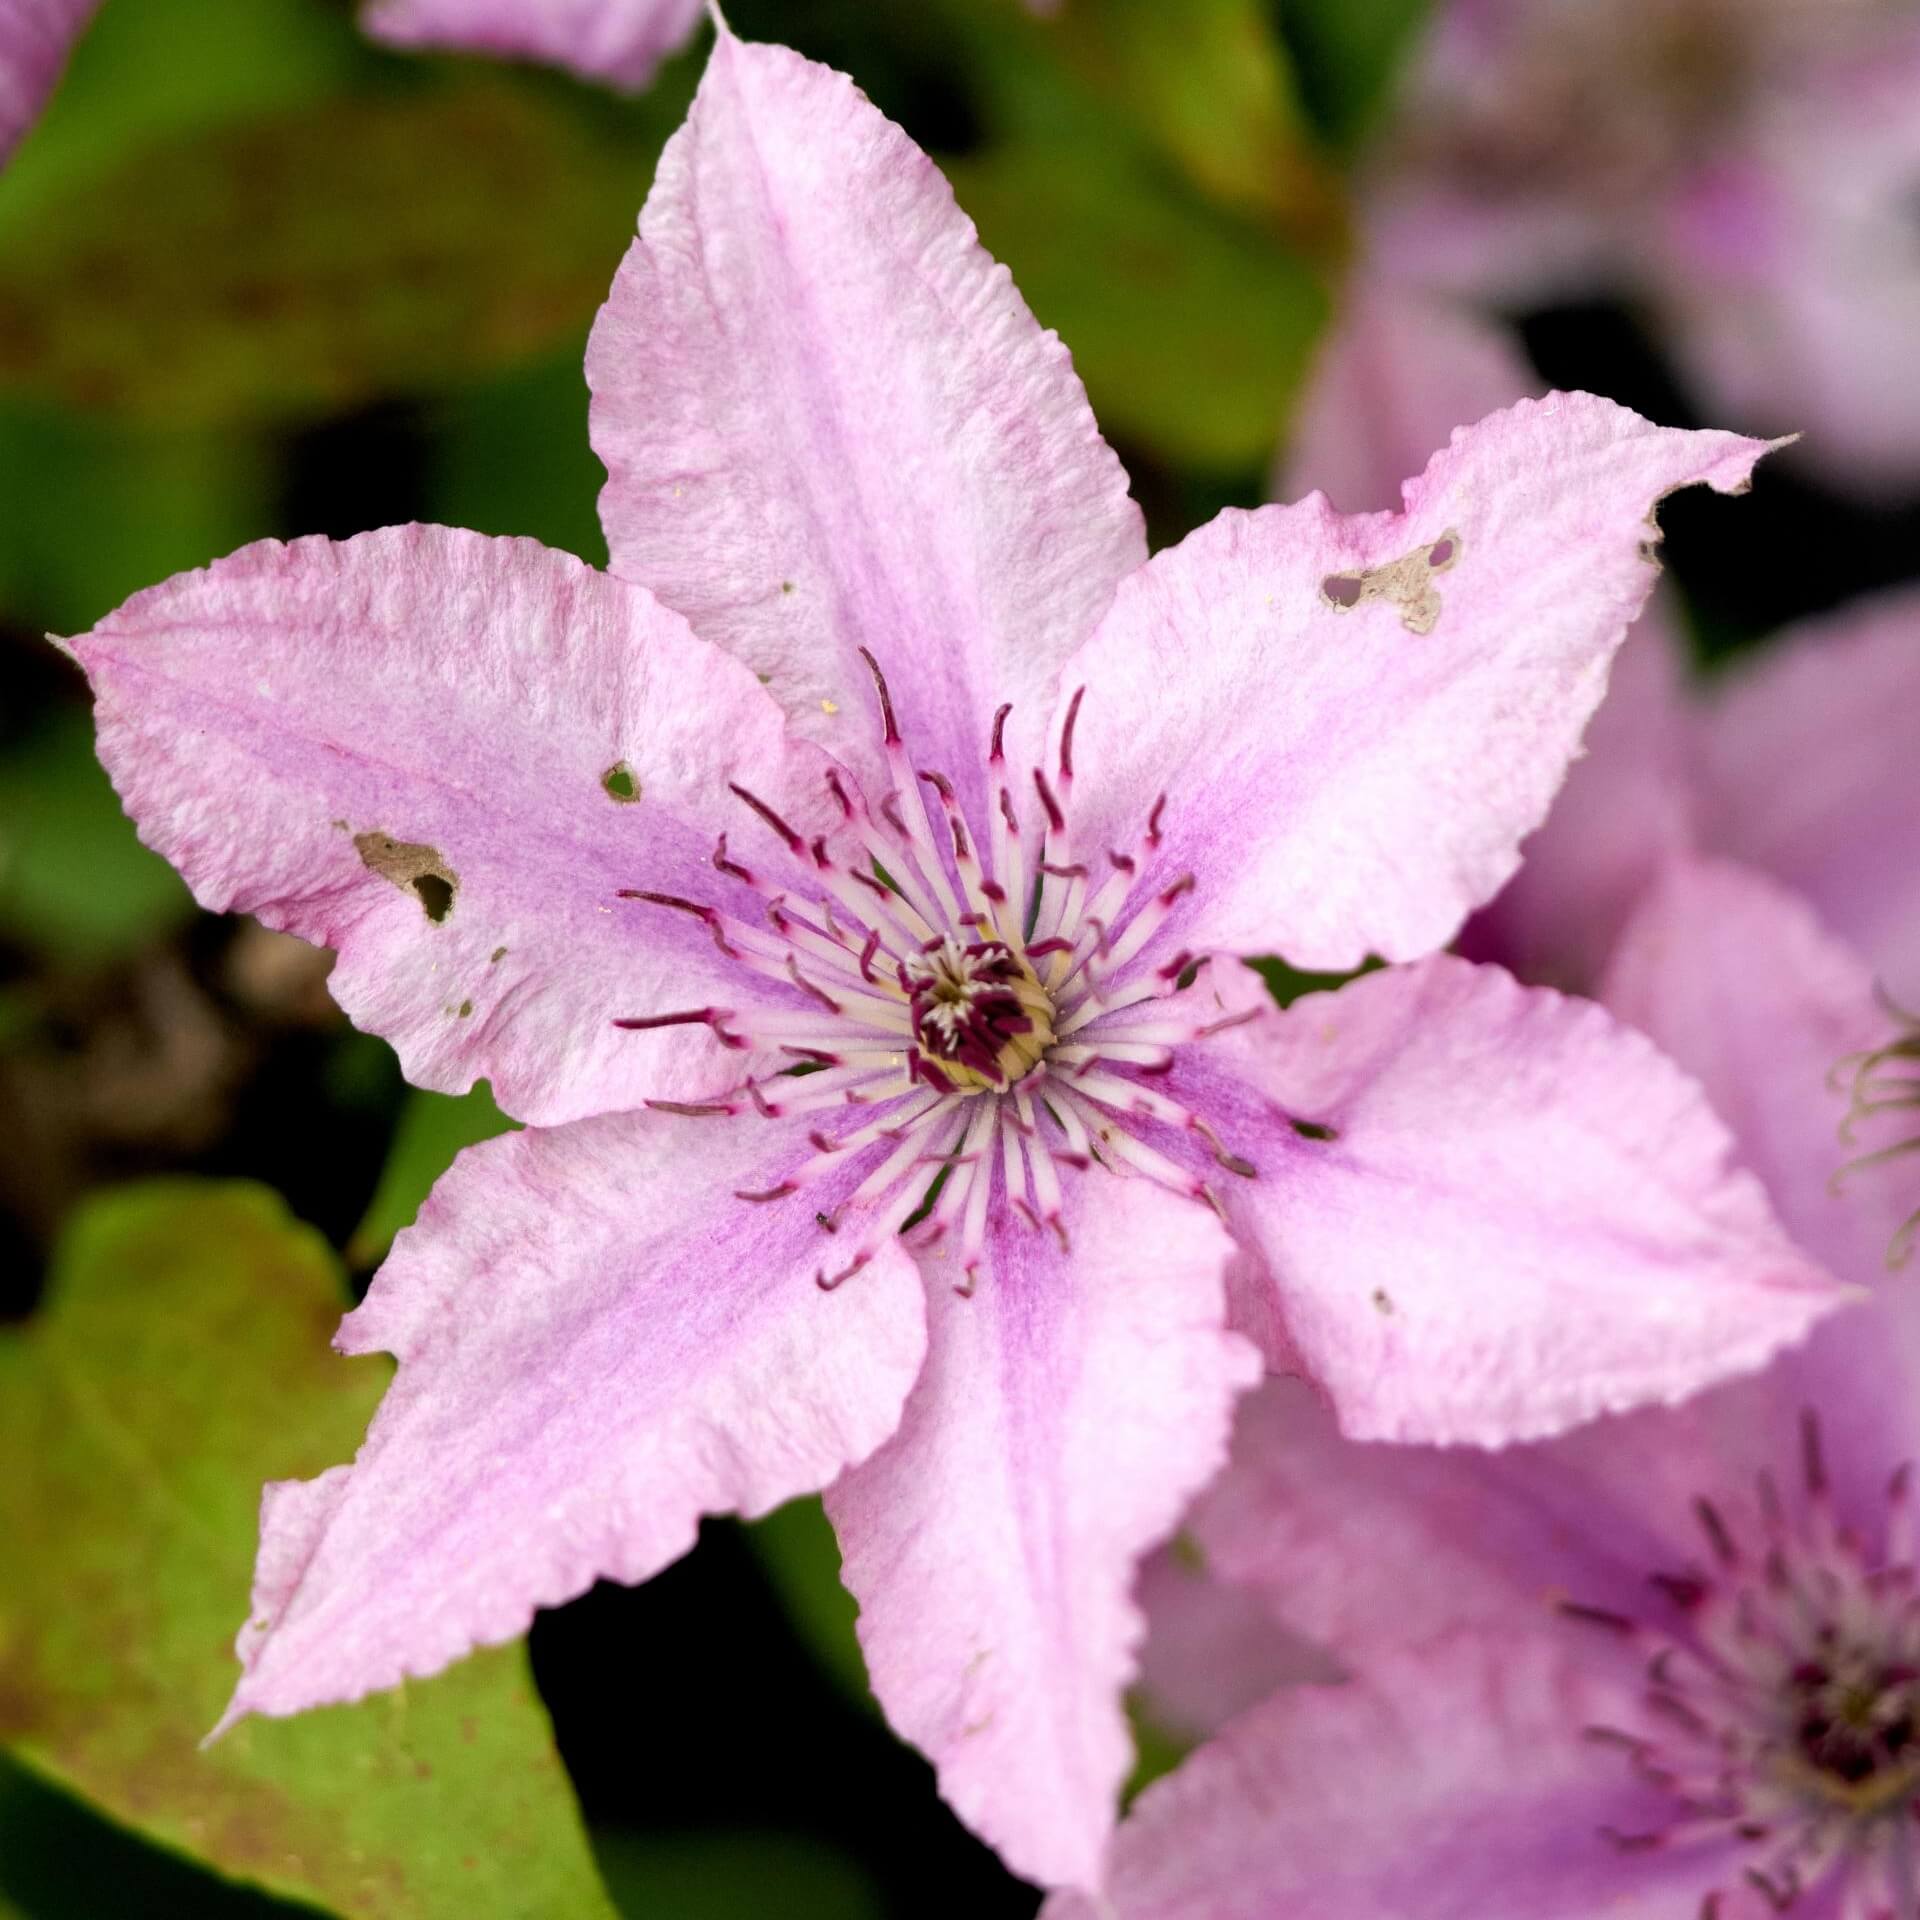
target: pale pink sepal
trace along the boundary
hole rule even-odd
[[[733,1189],[765,1190],[809,1149],[766,1125],[636,1114],[513,1134],[468,1151],[441,1182],[337,1340],[345,1352],[392,1351],[401,1365],[355,1462],[313,1482],[269,1488],[252,1614],[238,1644],[245,1670],[225,1721],[355,1698],[524,1631],[537,1607],[561,1604],[599,1578],[640,1582],[685,1552],[706,1513],[756,1514],[824,1485],[891,1435],[926,1350],[922,1285],[913,1261],[896,1243],[881,1247],[853,1284],[826,1295],[815,1285],[825,1236],[811,1207],[740,1202]],[[831,1207],[850,1181],[820,1188]]]
[[[532,542],[415,525],[331,541],[264,542],[139,594],[72,646],[94,685],[100,754],[144,840],[180,869],[208,910],[244,912],[340,952],[331,990],[356,1023],[391,1040],[414,1084],[455,1092],[486,1076],[507,1112],[543,1124],[705,1092],[738,1067],[704,1025],[625,1033],[614,1020],[737,1000],[744,978],[695,915],[620,895],[638,888],[760,917],[761,900],[713,867],[718,834],[764,847],[766,830],[727,788],[741,780],[808,834],[839,826],[818,753],[789,740],[778,708],[742,665],[702,642],[646,592]]]
[[[1442,946],[1518,866],[1520,842],[1545,816],[1605,685],[1608,664],[1654,583],[1652,513],[1665,494],[1694,482],[1739,492],[1764,445],[1735,435],[1665,430],[1592,395],[1562,394],[1521,404],[1459,432],[1407,488],[1403,513],[1341,516],[1316,496],[1294,506],[1226,513],[1125,581],[1096,639],[1071,663],[1066,682],[1087,687],[1076,743],[1075,839],[1090,851],[1128,846],[1159,793],[1165,793],[1162,869],[1194,872],[1198,883],[1178,927],[1194,950],[1278,953],[1303,968],[1350,969],[1368,956],[1413,959]]]
[[[1760,1365],[1853,1295],[1789,1242],[1699,1089],[1645,1038],[1591,1003],[1520,985],[1500,969],[1444,957],[1369,974],[1333,995],[1311,995],[1284,1013],[1260,1004],[1264,989],[1224,974],[1216,992],[1249,1016],[1167,1081],[1257,1172],[1218,1183],[1236,1238],[1263,1264],[1286,1338],[1354,1437],[1498,1444],[1554,1433],[1609,1410],[1676,1401],[1712,1382]]]
[[[648,586],[763,675],[801,733],[828,746],[884,792],[864,646],[885,666],[915,763],[953,778],[977,820],[986,818],[981,772],[997,706],[1010,701],[1009,757],[1031,765],[1059,664],[1090,634],[1120,578],[1146,557],[1141,521],[1119,464],[1101,438],[1065,345],[1037,325],[1005,270],[985,252],[938,168],[846,78],[782,48],[742,43],[722,32],[688,122],[667,147],[633,245],[588,344],[592,442],[610,471],[600,507],[615,570]]]
[[[1172,1531],[1188,1498],[1224,1463],[1233,1398],[1258,1374],[1252,1347],[1223,1330],[1222,1277],[1232,1246],[1211,1214],[1145,1181],[1098,1177],[1068,1187],[1069,1259],[1052,1237],[1009,1220],[993,1234],[991,1262],[971,1300],[933,1290],[928,1364],[893,1441],[827,1493],[875,1690],[893,1726],[934,1761],[943,1795],[1019,1874],[1047,1883],[1094,1886],[1132,1752],[1119,1696],[1134,1672],[1143,1621],[1131,1596],[1136,1561]]]
[[[70,49],[88,25],[100,0],[0,0],[0,165],[5,160],[40,113],[64,69]]]

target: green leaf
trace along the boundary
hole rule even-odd
[[[327,1345],[343,1300],[340,1274],[324,1244],[259,1187],[178,1180],[121,1190],[85,1208],[59,1251],[47,1306],[24,1330],[0,1337],[0,1648],[0,1737],[21,1762],[153,1839],[238,1877],[358,1920],[522,1920],[611,1914],[520,1647],[487,1650],[437,1677],[354,1706],[243,1724],[206,1753],[198,1749],[236,1677],[229,1644],[245,1613],[261,1480],[310,1476],[352,1455],[390,1369],[382,1359],[337,1359]]]
[[[64,715],[0,758],[0,929],[71,964],[100,960],[124,951],[191,916],[194,906],[185,886],[161,858],[141,846],[93,752],[91,725],[83,715]]]
[[[880,1920],[884,1910],[878,1892],[854,1862],[819,1842],[774,1832],[736,1831],[668,1837],[599,1831],[594,1839],[607,1885],[624,1920],[811,1920]]]
[[[432,390],[546,353],[580,333],[601,301],[630,236],[650,167],[625,148],[591,134],[542,89],[480,78],[366,98],[340,97],[166,137],[132,154],[108,177],[43,202],[0,253],[0,385],[88,410],[165,425],[215,425],[344,410],[396,394]]]
[[[264,449],[248,436],[154,433],[14,403],[0,404],[0,479],[7,481],[5,513],[0,513],[0,606],[24,627],[70,635],[82,633],[134,591],[276,530],[272,511],[279,478]]]
[[[1265,463],[1327,310],[1324,291],[1305,263],[1264,233],[1201,202],[1124,144],[1077,139],[1004,145],[949,166],[960,202],[975,219],[987,246],[1006,263],[1042,322],[1057,329],[1068,344],[1103,426],[1112,436],[1144,443],[1165,457],[1217,470],[1241,470]]]
[[[0,1920],[102,1920],[102,1916],[137,1916],[140,1920],[311,1920],[317,1909],[281,1901],[219,1879],[116,1826],[0,1754]]]
[[[396,1235],[412,1223],[431,1188],[464,1148],[495,1136],[514,1125],[498,1109],[485,1082],[463,1095],[451,1096],[410,1088],[376,1190],[347,1247],[348,1264],[363,1271],[382,1260]]]
[[[72,194],[109,174],[129,149],[155,137],[242,115],[289,107],[334,92],[357,67],[372,67],[378,59],[358,34],[348,9],[318,0],[115,0],[100,10],[83,35],[46,110],[0,177],[0,258],[10,250],[18,223],[58,196]]]
[[[877,1712],[869,1686],[863,1657],[856,1634],[857,1604],[840,1580],[841,1558],[838,1544],[818,1496],[793,1500],[745,1528],[746,1536],[802,1640],[831,1677],[860,1705]]]
[[[1339,191],[1312,141],[1284,48],[1274,31],[1267,0],[1097,0],[1062,8],[1043,21],[1020,9],[1035,39],[1054,43],[1068,68],[1108,107],[1119,108],[1204,195],[1267,223],[1319,255],[1337,249],[1343,221]]]
[[[1282,33],[1291,48],[1302,95],[1329,142],[1341,152],[1351,153],[1365,142],[1389,104],[1394,82],[1428,13],[1428,0],[1280,0],[1279,16]]]

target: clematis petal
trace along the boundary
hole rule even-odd
[[[1043,1920],[1270,1920],[1280,1914],[1363,1920],[1666,1920],[1695,1913],[1726,1869],[1738,1843],[1692,1844],[1651,1851],[1610,1844],[1604,1829],[1630,1834],[1666,1825],[1672,1802],[1633,1776],[1618,1752],[1581,1737],[1582,1726],[1637,1723],[1632,1675],[1597,1672],[1543,1636],[1458,1635],[1383,1658],[1353,1684],[1284,1688],[1144,1793],[1116,1840],[1105,1903],[1063,1894],[1043,1909]]]
[[[1689,846],[1698,834],[1695,766],[1699,755],[1699,723],[1683,681],[1684,657],[1672,604],[1658,591],[1616,656],[1605,696],[1587,731],[1584,747],[1543,826],[1526,840],[1519,872],[1464,928],[1459,949],[1471,958],[1497,962],[1527,980],[1589,993],[1596,987],[1623,924],[1664,860]]]
[[[1841,1139],[1849,1109],[1847,1065],[1892,1036],[1865,964],[1822,929],[1804,902],[1774,881],[1729,863],[1681,860],[1669,864],[1628,925],[1603,988],[1608,1007],[1647,1032],[1698,1079],[1738,1140],[1742,1159],[1764,1182],[1787,1228],[1835,1274],[1875,1293],[1873,1304],[1836,1315],[1753,1385],[1758,1406],[1732,1414],[1737,1432],[1725,1450],[1737,1458],[1739,1426],[1790,1433],[1802,1407],[1819,1408],[1835,1483],[1860,1475],[1864,1484],[1844,1489],[1858,1510],[1871,1510],[1890,1463],[1907,1456],[1915,1442],[1913,1407],[1920,1404],[1920,1296],[1886,1265],[1896,1233],[1920,1199],[1920,1180],[1896,1162],[1840,1173],[1846,1162],[1919,1132],[1914,1108],[1860,1118],[1851,1145]]]
[[[1172,1531],[1188,1498],[1224,1462],[1232,1398],[1258,1371],[1251,1349],[1223,1329],[1222,1273],[1232,1248],[1207,1212],[1141,1179],[1072,1182],[1066,1224],[1073,1251],[1009,1220],[993,1231],[989,1266],[971,1299],[934,1287],[928,1363],[893,1441],[827,1493],[875,1689],[895,1728],[934,1759],[944,1797],[1019,1873],[1042,1882],[1093,1885],[1131,1753],[1119,1695],[1132,1673],[1142,1622],[1131,1596],[1135,1560]]]
[[[355,1462],[312,1482],[268,1489],[252,1619],[239,1640],[244,1672],[226,1720],[355,1698],[522,1632],[538,1606],[559,1604],[600,1577],[639,1582],[688,1550],[704,1513],[763,1513],[867,1456],[892,1433],[925,1351],[923,1289],[910,1255],[886,1243],[858,1277],[829,1295],[815,1284],[824,1238],[811,1206],[743,1203],[734,1188],[765,1189],[809,1146],[761,1124],[651,1114],[615,1116],[506,1136],[466,1152],[444,1178],[338,1337],[346,1352],[392,1351],[402,1363]],[[845,1194],[830,1183],[816,1190],[829,1208]]]
[[[626,90],[639,91],[649,83],[658,64],[690,38],[703,13],[702,0],[512,0],[374,0],[363,15],[362,26],[372,37],[397,46],[465,50],[545,61]]]
[[[0,0],[0,164],[4,161],[39,114],[58,81],[69,52],[96,12],[100,0]]]
[[[1704,727],[1706,831],[1710,844],[1779,876],[1810,899],[1831,926],[1863,951],[1896,994],[1920,993],[1920,862],[1914,859],[1914,822],[1920,819],[1920,755],[1914,751],[1914,715],[1920,711],[1920,592],[1908,590],[1875,597],[1792,630],[1716,690]]]
[[[787,740],[780,712],[746,669],[700,641],[646,593],[531,542],[409,526],[344,541],[265,542],[140,594],[72,646],[95,686],[100,753],[144,839],[184,873],[204,907],[245,912],[341,952],[331,989],[357,1023],[390,1039],[417,1085],[456,1091],[487,1075],[505,1110],[547,1123],[712,1088],[723,1069],[706,1026],[621,1033],[610,1022],[737,996],[741,979],[697,917],[617,897],[622,887],[685,895],[729,909],[754,898],[711,865],[717,832],[759,828],[727,783],[740,778],[811,833],[839,820],[823,783],[824,758]]]
[[[1496,1444],[1555,1432],[1608,1410],[1679,1399],[1720,1378],[1755,1368],[1852,1295],[1786,1240],[1753,1177],[1729,1165],[1730,1140],[1698,1089],[1644,1039],[1590,1004],[1519,985],[1500,970],[1441,956],[1415,967],[1383,970],[1279,1013],[1245,969],[1225,970],[1215,990],[1240,1024],[1177,1063],[1167,1087],[1258,1172],[1219,1184],[1235,1237],[1264,1268],[1289,1350],[1327,1393],[1352,1437]]]
[[[1478,420],[1544,389],[1510,332],[1441,296],[1416,290],[1363,268],[1346,286],[1338,322],[1325,338],[1295,413],[1286,457],[1275,477],[1274,493],[1286,501],[1319,489],[1343,512],[1394,511],[1406,477],[1419,472],[1460,423]]]
[[[1014,703],[1010,745],[1032,753],[1058,666],[1091,632],[1120,578],[1146,557],[1142,527],[1119,464],[1101,439],[1065,346],[1035,323],[1006,272],[986,254],[935,166],[844,77],[779,47],[743,44],[722,31],[688,122],[666,149],[639,230],[588,346],[593,443],[610,471],[601,510],[616,570],[645,584],[764,675],[800,730],[870,777],[880,770],[865,646],[887,667],[902,727],[921,763],[949,774],[977,819],[986,817],[979,776],[997,705]]]
[[[1185,1532],[1169,1547],[1152,1555],[1142,1568],[1136,1596],[1148,1622],[1136,1692],[1149,1722],[1164,1732],[1189,1741],[1204,1738],[1281,1686],[1342,1679],[1337,1660],[1281,1620],[1279,1607],[1252,1584],[1231,1584],[1215,1576],[1197,1539]],[[1370,1553],[1349,1564],[1367,1567],[1367,1585],[1373,1585],[1379,1572]],[[1242,1420],[1260,1393],[1242,1400]],[[1211,1505],[1210,1495],[1202,1495],[1202,1511]],[[1277,1382],[1272,1385],[1299,1387],[1297,1382]]]
[[[1578,393],[1523,403],[1461,432],[1407,488],[1403,513],[1341,517],[1319,499],[1247,513],[1232,509],[1130,578],[1066,681],[1087,690],[1076,741],[1075,835],[1089,848],[1130,846],[1163,792],[1163,870],[1198,877],[1167,936],[1199,951],[1278,952],[1299,967],[1348,969],[1369,955],[1413,959],[1442,945],[1515,871],[1520,840],[1543,820],[1603,689],[1608,662],[1653,585],[1648,516],[1663,495],[1695,481],[1738,492],[1764,447],[1733,435],[1663,430],[1606,401]]]

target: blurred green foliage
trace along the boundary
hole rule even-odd
[[[0,1534],[10,1545],[0,1578],[0,1738],[17,1759],[163,1843],[272,1890],[367,1920],[609,1913],[520,1648],[484,1651],[443,1675],[362,1704],[279,1721],[247,1720],[204,1753],[198,1749],[236,1675],[227,1653],[248,1588],[261,1479],[312,1476],[351,1456],[391,1371],[382,1360],[340,1360],[327,1345],[345,1298],[338,1266],[325,1245],[260,1188],[172,1180],[91,1202],[62,1245],[48,1302],[26,1330],[0,1339]]]

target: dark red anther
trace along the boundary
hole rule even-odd
[[[1109,849],[1109,860],[1117,870],[1130,875],[1136,871],[1137,863],[1132,857],[1117,850]]]
[[[1147,844],[1151,847],[1157,847],[1161,840],[1160,824],[1163,811],[1167,803],[1167,795],[1163,792],[1156,800],[1149,816],[1146,835]]]
[[[1562,1616],[1581,1624],[1599,1627],[1624,1637],[1631,1637],[1636,1631],[1635,1623],[1628,1617],[1612,1610],[1589,1606],[1562,1599],[1556,1605],[1556,1609]]]
[[[727,1010],[708,1007],[649,1016],[617,1018],[611,1023],[618,1028],[633,1031],[648,1030],[678,1025],[704,1024],[715,1027],[719,1020],[726,1017]]]
[[[1196,885],[1196,878],[1192,872],[1188,872],[1171,883],[1160,896],[1159,904],[1164,907],[1170,906],[1183,895],[1194,890]]]
[[[1826,1493],[1828,1485],[1821,1431],[1818,1416],[1814,1408],[1802,1408],[1800,1419],[1803,1481],[1809,1496],[1818,1500]]]
[[[1004,762],[1004,725],[1012,709],[1012,703],[1004,703],[997,710],[993,719],[990,752],[990,764]]]
[[[961,814],[956,810],[948,812],[948,820],[956,858],[964,862],[970,857],[970,844]]]
[[[1042,804],[1047,815],[1050,828],[1055,834],[1064,833],[1066,824],[1064,813],[1041,769],[1035,768],[1033,772],[1033,779]]]
[[[809,1141],[821,1154],[830,1154],[840,1150],[839,1143],[821,1129],[809,1130],[808,1137]]]
[[[816,1272],[816,1284],[822,1292],[832,1292],[854,1275],[869,1262],[871,1254],[863,1252],[844,1268],[829,1277],[824,1270]]]
[[[879,811],[888,824],[892,827],[902,840],[911,840],[911,835],[900,809],[897,797],[891,790],[882,800]]]
[[[1723,1518],[1713,1503],[1704,1497],[1696,1497],[1693,1503],[1693,1511],[1716,1557],[1723,1567],[1732,1568],[1738,1565],[1740,1556],[1735,1542]]]
[[[897,745],[901,738],[885,677],[875,656],[864,646],[859,651],[874,679],[882,711],[885,743],[889,746]]]
[[[1075,730],[1079,713],[1085,694],[1085,686],[1076,689],[1071,699],[1062,728],[1059,752],[1059,769],[1063,782],[1071,782],[1074,772],[1072,754]]]
[[[731,1116],[737,1111],[733,1106],[722,1103],[685,1103],[656,1099],[646,1099],[643,1104],[651,1110],[687,1117]]]
[[[738,950],[726,939],[719,914],[713,908],[676,896],[636,889],[620,889],[616,897],[643,901],[690,914],[705,924],[722,954],[731,959],[739,958]]]
[[[1699,1577],[1655,1572],[1649,1576],[1650,1582],[1678,1607],[1685,1611],[1692,1611],[1703,1603],[1710,1589]]]
[[[1000,787],[998,794],[998,800],[1002,815],[1010,831],[1017,840],[1021,831],[1008,788]]]
[[[799,853],[804,844],[801,836],[772,808],[747,789],[737,783],[729,782],[729,789],[763,819],[782,839],[790,852]]]
[[[1004,887],[996,880],[985,878],[979,882],[980,891],[987,900],[997,906],[1005,904],[1008,897]]]
[[[712,862],[716,869],[749,885],[753,885],[754,877],[751,870],[731,860],[727,852],[727,835],[723,833],[719,836]]]
[[[1084,863],[1061,864],[1044,861],[1039,863],[1039,872],[1063,879],[1083,879],[1087,877],[1088,869]]]
[[[890,889],[876,876],[862,869],[855,868],[849,870],[849,876],[853,881],[866,887],[884,900],[890,897]]]
[[[816,867],[824,871],[830,869],[831,863],[827,852],[825,836],[818,836],[810,844],[809,851]]]
[[[844,818],[851,819],[854,811],[853,804],[836,769],[828,769],[825,775],[826,784],[841,809]]]
[[[1156,970],[1157,977],[1176,982],[1189,965],[1194,964],[1194,957],[1191,950],[1182,949]]]
[[[828,1051],[790,1044],[780,1047],[781,1053],[824,1067],[835,1067],[843,1064],[841,1056]]]
[[[934,787],[944,802],[951,803],[956,795],[951,781],[942,773],[936,770],[921,770],[917,776],[920,780]]]
[[[1034,943],[1025,949],[1027,957],[1031,960],[1055,953],[1073,951],[1076,943],[1072,940],[1064,937],[1055,936],[1046,940]]]
[[[831,1014],[837,1016],[843,1013],[842,1005],[816,984],[805,978],[800,971],[796,958],[791,953],[786,956],[786,970],[795,986],[810,996]]]
[[[796,1183],[790,1180],[786,1180],[767,1190],[734,1190],[735,1197],[747,1202],[762,1203],[774,1201],[798,1191]]]
[[[868,934],[859,958],[859,968],[863,979],[871,983],[877,983],[877,976],[870,965],[880,945],[880,935],[877,929]]]

